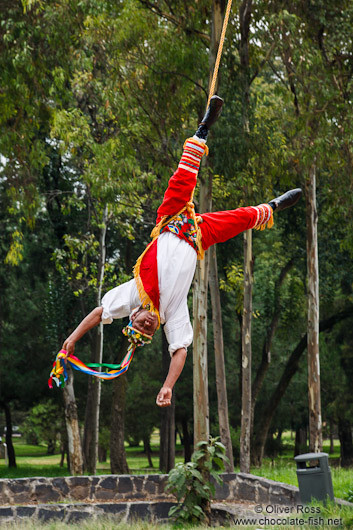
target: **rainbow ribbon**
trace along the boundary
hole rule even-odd
[[[93,363],[87,364],[87,365],[75,356],[71,354],[67,355],[67,351],[63,349],[59,351],[53,364],[53,367],[48,382],[49,388],[53,388],[53,380],[57,385],[59,387],[64,387],[68,377],[66,366],[67,361],[74,369],[95,377],[105,380],[115,379],[127,371],[133,357],[136,346],[137,345],[132,343],[129,347],[126,355],[120,364]],[[106,372],[102,372],[91,369],[94,367],[104,367],[111,368],[111,370]]]
[[[130,320],[129,324],[122,330],[123,334],[127,337],[130,344],[124,358],[120,364],[92,363],[86,365],[82,361],[72,354],[68,355],[67,351],[63,349],[59,351],[53,364],[48,383],[49,388],[53,388],[53,380],[59,388],[60,386],[64,387],[68,377],[66,366],[67,361],[74,369],[95,377],[105,380],[115,379],[127,371],[132,360],[136,347],[141,347],[147,344],[151,343],[153,337],[143,333],[132,326],[132,321]],[[102,372],[91,368],[103,367],[112,369],[110,371]]]

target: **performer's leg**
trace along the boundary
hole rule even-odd
[[[157,211],[157,225],[163,216],[172,216],[179,212],[191,198],[192,194],[197,182],[197,176],[202,157],[207,148],[206,143],[190,137],[185,143],[181,159],[177,169],[169,181],[162,203]]]
[[[215,123],[220,116],[223,104],[223,100],[219,96],[215,95],[210,99],[210,104],[195,134],[194,138],[202,139],[206,141],[210,127]]]
[[[233,210],[216,212],[201,214],[203,222],[199,225],[202,235],[202,246],[205,251],[212,245],[217,243],[224,242],[236,236],[243,231],[254,228],[258,226],[264,225],[272,218],[272,208],[267,204],[256,207],[246,207]]]
[[[299,199],[303,191],[299,189],[290,190],[281,196],[267,203],[254,207],[239,208],[234,210],[209,213],[201,214],[203,222],[199,224],[202,235],[202,246],[204,250],[217,243],[224,242],[234,237],[245,230],[255,228],[260,229],[264,229],[267,223],[269,227],[273,224],[272,214],[274,210],[279,211],[294,205]]]
[[[202,121],[193,138],[187,139],[184,145],[184,149],[177,170],[170,179],[163,201],[157,212],[157,224],[163,216],[167,216],[174,215],[180,211],[190,199],[197,182],[197,176],[203,154],[207,151],[206,141],[209,128],[213,125],[218,118],[222,109],[223,100],[217,96],[211,98],[210,104]]]

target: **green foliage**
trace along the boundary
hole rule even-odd
[[[99,447],[105,451],[106,453],[109,451],[110,445],[110,430],[108,427],[104,426],[100,426],[99,433]]]
[[[33,444],[37,445],[41,443],[46,443],[48,447],[48,454],[53,454],[55,450],[57,441],[60,434],[64,432],[64,424],[62,412],[57,404],[50,401],[46,401],[38,404],[31,409],[23,425],[23,433],[28,444]]]
[[[155,407],[155,401],[160,385],[160,381],[154,368],[154,363],[150,363],[149,357],[153,354],[151,352],[147,353],[138,351],[137,356],[134,367],[134,371],[129,373],[129,381],[126,400],[127,399],[125,419],[125,439],[129,442],[130,446],[137,446],[141,440],[150,438],[155,426],[159,424],[160,418],[159,410]],[[147,379],[149,381],[147,389],[146,384]]]
[[[244,281],[243,268],[239,265],[234,263],[226,267],[226,280],[222,279],[220,281],[220,289],[229,292],[233,294],[234,298],[234,306],[236,311],[240,314],[243,308],[243,295],[244,287],[243,283]]]
[[[241,429],[239,425],[236,429],[232,426],[230,426],[230,431],[232,447],[234,460],[236,462],[234,463],[239,462],[240,456],[240,435]]]
[[[145,246],[155,219],[155,212],[184,141],[196,125],[204,108],[207,83],[211,2],[199,0],[196,7],[177,0],[172,7],[166,2],[143,3],[137,0],[111,1],[25,0],[5,3],[0,14],[0,153],[0,220],[2,229],[0,245],[1,333],[1,396],[26,409],[47,396],[46,378],[53,352],[96,299],[99,262],[99,243],[104,207],[108,208],[104,291],[129,278],[134,261]],[[211,132],[209,144],[213,179],[213,210],[229,209],[266,200],[292,186],[303,185],[313,159],[317,165],[320,275],[320,313],[323,318],[334,315],[352,301],[353,210],[352,175],[352,5],[344,0],[311,3],[253,2],[251,15],[249,120],[251,128],[247,137],[243,134],[242,68],[239,61],[240,39],[238,5],[232,12],[222,59],[219,93],[226,99],[222,116]],[[272,360],[255,408],[255,425],[306,325],[305,212],[304,200],[292,210],[276,215],[274,230],[254,235],[254,307],[253,334],[254,373],[260,365],[263,345],[275,306],[280,319],[271,349]],[[239,350],[242,303],[242,237],[218,246],[227,373],[231,424],[236,434],[239,424]],[[351,318],[320,338],[323,421],[337,422],[339,417],[353,421],[350,385],[352,370]],[[127,431],[129,438],[150,432],[159,420],[153,400],[161,378],[158,361],[149,371],[145,355],[139,353],[129,375]],[[273,432],[306,412],[306,370],[303,359],[273,421]],[[185,369],[178,387],[177,417],[191,421],[191,367]],[[105,355],[113,359],[119,343],[114,326],[105,332]],[[86,380],[79,375],[74,382],[81,419],[86,395]],[[213,424],[217,414],[214,374],[210,369],[210,405]],[[280,270],[293,258],[294,264],[280,290],[277,286]]]
[[[191,461],[185,464],[179,463],[174,469],[170,471],[166,490],[174,494],[178,500],[178,505],[170,509],[169,516],[173,517],[178,523],[185,524],[198,522],[205,519],[205,514],[203,510],[204,502],[209,501],[214,494],[215,487],[209,480],[211,476],[217,484],[221,484],[222,481],[218,474],[224,470],[224,462],[228,460],[225,454],[225,447],[218,440],[218,438],[210,438],[209,442],[202,441],[197,444],[197,450],[193,453]]]
[[[23,233],[16,229],[12,235],[12,240],[10,248],[6,255],[5,264],[18,265],[23,258],[23,242],[22,244],[23,237]]]
[[[345,495],[344,497],[347,501],[352,502],[353,502],[353,488],[350,488],[346,493],[345,491]]]

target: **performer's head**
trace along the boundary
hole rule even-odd
[[[157,328],[159,323],[157,314],[142,307],[141,306],[130,315],[131,324],[133,328],[137,330],[146,335],[153,336]]]

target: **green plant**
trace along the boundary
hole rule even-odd
[[[345,492],[344,496],[345,500],[350,501],[348,502],[353,502],[353,488],[351,488],[346,492]]]
[[[22,427],[25,438],[28,444],[38,445],[42,442],[46,443],[48,448],[47,452],[52,455],[55,453],[56,445],[59,433],[64,432],[63,421],[59,406],[55,403],[51,401],[46,401],[38,404],[31,409]]]
[[[178,505],[171,508],[169,512],[169,516],[174,518],[176,522],[184,524],[200,522],[207,518],[205,511],[209,502],[215,491],[215,486],[210,480],[211,476],[217,484],[222,484],[222,480],[219,475],[224,469],[224,462],[228,460],[225,454],[225,448],[218,438],[210,438],[209,441],[202,441],[197,444],[197,449],[193,454],[191,458],[191,462],[177,464],[175,468],[170,471],[166,491],[173,493],[177,497]]]

